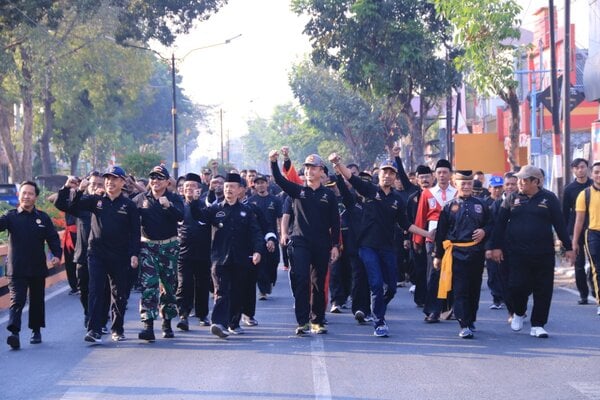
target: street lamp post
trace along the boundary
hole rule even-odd
[[[172,130],[173,152],[173,161],[172,168],[173,176],[177,179],[179,175],[178,160],[178,154],[177,147],[178,149],[177,138],[178,134],[177,129],[177,112],[176,99],[175,60],[175,56],[172,52],[171,63],[172,92],[172,108],[171,112],[172,116]]]

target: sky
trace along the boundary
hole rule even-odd
[[[183,78],[181,84],[187,96],[196,104],[215,106],[215,111],[209,123],[212,134],[205,129],[201,130],[198,148],[193,155],[193,159],[202,156],[215,157],[220,149],[220,124],[219,109],[223,109],[223,133],[233,138],[243,136],[247,131],[246,122],[249,118],[258,117],[269,118],[275,106],[292,101],[293,97],[288,84],[288,75],[293,65],[309,55],[310,47],[308,38],[302,34],[306,19],[293,13],[290,9],[290,0],[231,0],[224,7],[206,21],[202,21],[187,35],[179,37],[173,48],[159,49],[162,54],[175,53],[177,72]],[[588,42],[588,0],[572,0],[572,21],[577,22],[576,45],[586,49]],[[523,28],[532,29],[534,20],[531,15],[539,8],[548,5],[548,0],[517,0],[523,9]],[[559,26],[563,26],[564,0],[554,0],[558,11]],[[241,34],[228,44],[206,47],[221,43]]]

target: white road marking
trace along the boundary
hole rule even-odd
[[[331,400],[331,390],[326,365],[324,346],[322,336],[316,335],[311,341],[311,360],[313,375],[313,380],[315,395],[315,399],[320,400]]]
[[[579,296],[579,292],[576,290],[565,287],[559,287],[556,289],[559,289],[572,294]],[[592,303],[593,304],[596,300],[594,297],[590,296],[588,296],[588,302]]]
[[[587,398],[591,400],[600,400],[600,383],[592,382],[568,382],[569,385],[582,394]]]

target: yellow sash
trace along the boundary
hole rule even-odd
[[[454,243],[449,240],[445,240],[442,244],[445,251],[444,255],[441,261],[441,269],[439,283],[438,293],[437,297],[440,299],[447,299],[447,293],[452,290],[452,262],[453,264],[452,251],[454,246],[461,247],[469,247],[479,244],[475,241],[463,243]]]

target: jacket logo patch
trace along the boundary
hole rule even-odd
[[[241,211],[240,214],[240,216],[244,217],[248,214],[244,211]]]
[[[436,208],[437,202],[435,198],[429,198],[428,201],[429,208],[434,209],[432,208]]]
[[[217,212],[215,216],[218,217],[225,217],[225,213],[224,211],[220,211],[218,212]]]
[[[543,198],[545,199],[542,199],[538,205],[538,207],[548,208],[547,199]]]
[[[450,211],[454,213],[458,212],[458,211],[460,208],[459,204],[453,204],[450,209]]]
[[[96,207],[98,209],[102,209],[103,207],[102,201],[100,200],[98,200]]]
[[[323,195],[320,200],[322,202],[328,203],[328,201],[327,194],[323,194]]]
[[[302,199],[306,198],[305,191],[303,190],[301,190],[299,196]]]
[[[481,214],[483,211],[483,209],[481,205],[479,204],[475,204],[474,207],[474,211],[477,213]]]

